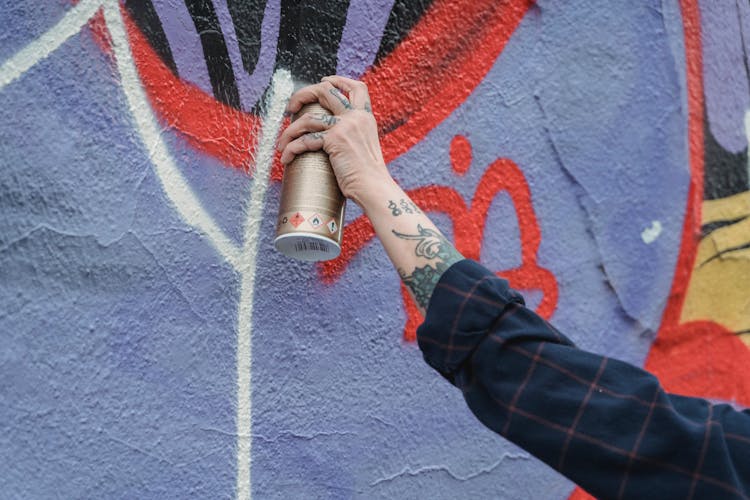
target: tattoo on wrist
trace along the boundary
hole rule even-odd
[[[336,88],[333,88],[328,91],[343,105],[345,109],[349,110],[353,109],[351,104],[349,100]]]
[[[426,310],[433,292],[442,274],[453,264],[464,258],[446,238],[437,231],[417,225],[418,234],[405,234],[392,230],[393,234],[399,238],[418,242],[415,249],[415,255],[431,261],[426,265],[421,267],[417,266],[409,275],[404,269],[399,268],[399,273],[404,283],[411,291],[419,306]]]
[[[398,204],[393,200],[389,200],[388,207],[391,211],[392,215],[396,217],[401,215],[402,213],[411,214],[422,214],[422,211],[412,202],[402,198]]]
[[[364,110],[372,114],[372,109],[370,101],[369,100],[365,103],[364,108]]]

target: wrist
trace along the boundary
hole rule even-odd
[[[378,213],[387,209],[387,200],[394,198],[401,198],[405,196],[404,192],[390,175],[378,175],[366,180],[363,184],[362,188],[355,191],[352,198],[360,207],[367,216],[371,218],[377,216]]]

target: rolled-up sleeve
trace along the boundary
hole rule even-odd
[[[462,391],[471,410],[483,424],[522,447],[599,498],[746,498],[750,485],[750,415],[726,405],[714,405],[702,399],[667,394],[653,375],[627,363],[580,350],[566,337],[524,305],[523,298],[504,281],[474,261],[466,260],[454,264],[440,279],[431,299],[424,322],[418,330],[418,341],[426,362]]]

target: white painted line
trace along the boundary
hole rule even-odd
[[[182,218],[189,224],[203,232],[222,257],[241,275],[241,286],[237,325],[237,470],[236,495],[239,500],[251,499],[252,407],[251,403],[252,333],[252,321],[259,236],[266,192],[268,188],[275,151],[275,143],[281,127],[285,105],[293,90],[291,74],[286,70],[279,70],[274,74],[269,101],[270,105],[261,129],[256,154],[256,164],[245,226],[243,247],[241,251],[223,232],[203,207],[180,172],[170,154],[141,83],[132,55],[118,0],[83,0],[49,31],[14,55],[0,67],[0,90],[50,54],[83,27],[99,8],[103,9],[106,24],[111,36],[116,63],[124,93],[137,130],[153,164],[165,194]]]
[[[189,224],[202,231],[219,253],[237,270],[239,263],[240,250],[218,226],[201,204],[176,165],[161,135],[161,131],[141,83],[132,55],[118,1],[107,1],[103,6],[106,23],[111,35],[116,62],[122,85],[135,126],[154,165],[155,171],[167,196],[183,219]]]
[[[79,32],[94,15],[102,4],[102,0],[83,0],[69,10],[60,21],[42,35],[26,46],[0,66],[0,90],[17,79],[37,63],[47,57],[68,39]]]
[[[251,498],[252,405],[252,323],[256,270],[260,231],[266,191],[268,187],[275,150],[275,144],[282,123],[285,105],[293,90],[293,84],[290,71],[279,69],[274,75],[272,82],[272,89],[267,101],[269,105],[258,140],[255,168],[244,233],[244,246],[240,261],[241,287],[238,311],[237,342],[237,463],[236,496],[237,500],[247,500]]]
[[[662,224],[658,220],[654,220],[649,227],[645,228],[641,233],[641,237],[645,244],[649,244],[653,243],[661,234],[663,230]]]

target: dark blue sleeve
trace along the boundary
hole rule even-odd
[[[427,362],[462,391],[471,410],[483,424],[528,451],[599,498],[747,498],[750,491],[750,413],[699,399],[667,394],[653,375],[633,365],[577,349],[566,337],[524,305],[522,297],[499,278],[474,261],[464,260],[453,265],[441,278],[430,301],[425,321],[418,330],[418,342]]]

